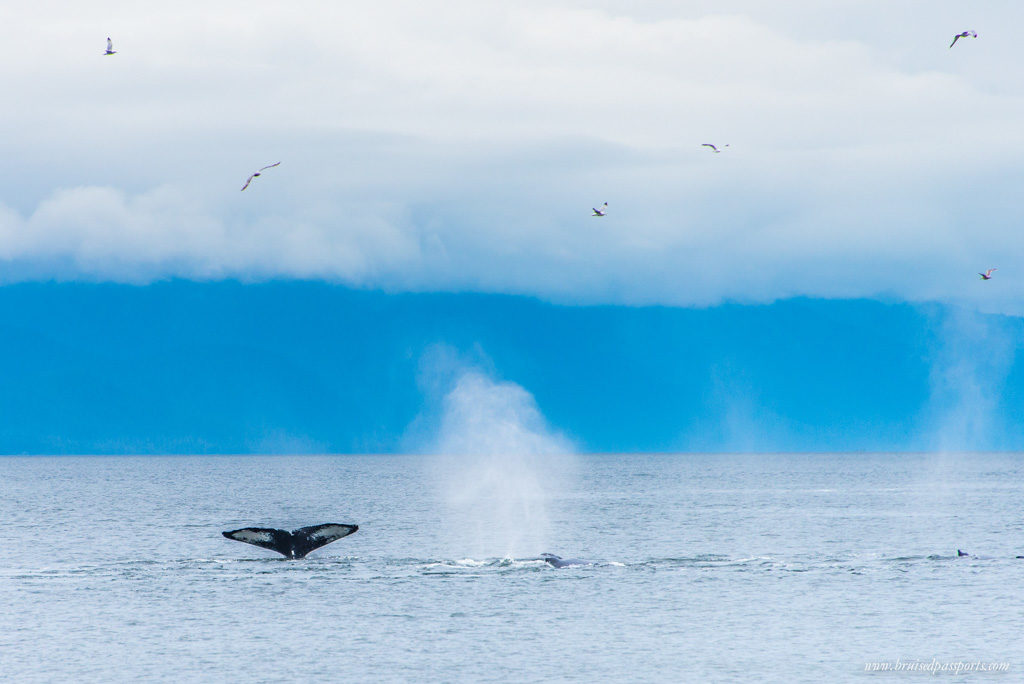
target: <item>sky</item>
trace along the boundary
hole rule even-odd
[[[1022,182],[1024,47],[1014,35],[1024,10],[1006,2],[885,1],[790,2],[404,2],[182,2],[164,7],[130,2],[42,2],[0,8],[0,123],[9,133],[0,142],[0,261],[5,282],[54,279],[144,283],[174,276],[197,280],[302,278],[394,292],[432,291],[522,294],[562,303],[712,306],[725,302],[765,303],[795,296],[959,303],[994,312],[1024,312],[1024,279],[1013,264],[1024,259],[1017,194]],[[240,193],[247,174],[275,160],[283,162]],[[949,49],[952,35],[967,28],[980,34]],[[981,285],[976,272],[998,266],[997,278]],[[594,219],[589,209],[608,201],[608,217]],[[705,142],[731,146],[720,155],[700,146]],[[101,55],[109,35],[118,54]]]
[[[1016,361],[1024,295],[1021,187],[1024,183],[1024,46],[1015,36],[1024,8],[1007,2],[933,0],[627,1],[274,2],[39,2],[0,5],[0,213],[0,289],[10,341],[0,372],[9,382],[0,452],[410,450],[460,443],[445,426],[463,424],[437,407],[463,405],[445,393],[471,386],[513,398],[523,422],[513,431],[568,450],[707,450],[1024,448],[1007,403],[1024,387]],[[446,364],[439,348],[462,360],[443,391],[422,384],[424,363]],[[158,324],[160,315],[198,332],[171,349],[162,340],[181,331]],[[319,328],[310,321],[336,320],[336,306],[359,325]],[[366,372],[342,372],[333,354],[359,359]],[[390,330],[395,310],[412,319],[409,330]],[[252,171],[280,160],[242,192]],[[969,28],[979,34],[949,47],[953,35]],[[278,345],[287,325],[294,350]],[[117,54],[103,55],[109,35]],[[607,217],[590,215],[607,201]]]

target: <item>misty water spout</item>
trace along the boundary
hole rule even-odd
[[[574,461],[571,443],[548,427],[531,394],[512,382],[498,382],[475,370],[461,372],[443,398],[436,442],[431,450],[436,453],[441,494],[452,519],[449,524],[454,541],[479,557],[500,555],[509,556],[533,555],[546,546],[551,527],[550,508],[553,499],[569,485]]]

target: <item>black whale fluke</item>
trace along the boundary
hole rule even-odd
[[[342,538],[352,534],[358,530],[358,525],[329,523],[300,528],[292,531],[269,528],[245,528],[221,532],[225,537],[276,551],[290,559],[301,559],[314,550]]]

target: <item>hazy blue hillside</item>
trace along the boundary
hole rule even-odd
[[[0,450],[4,453],[295,452],[385,452],[416,449],[428,428],[437,345],[498,378],[518,383],[534,395],[547,421],[587,451],[928,449],[943,439],[960,448],[1022,448],[1024,434],[1014,417],[1024,379],[1016,357],[1022,330],[1020,319],[952,314],[948,310],[862,301],[792,300],[764,306],[727,305],[710,309],[558,306],[511,296],[422,294],[394,295],[305,282],[255,284],[172,282],[149,285],[32,284],[0,287],[0,341],[3,387],[0,397]]]

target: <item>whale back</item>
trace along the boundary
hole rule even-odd
[[[587,565],[592,565],[594,562],[581,559],[573,558],[563,558],[557,555],[549,553],[543,553],[540,557],[546,562],[554,567],[558,568]]]

